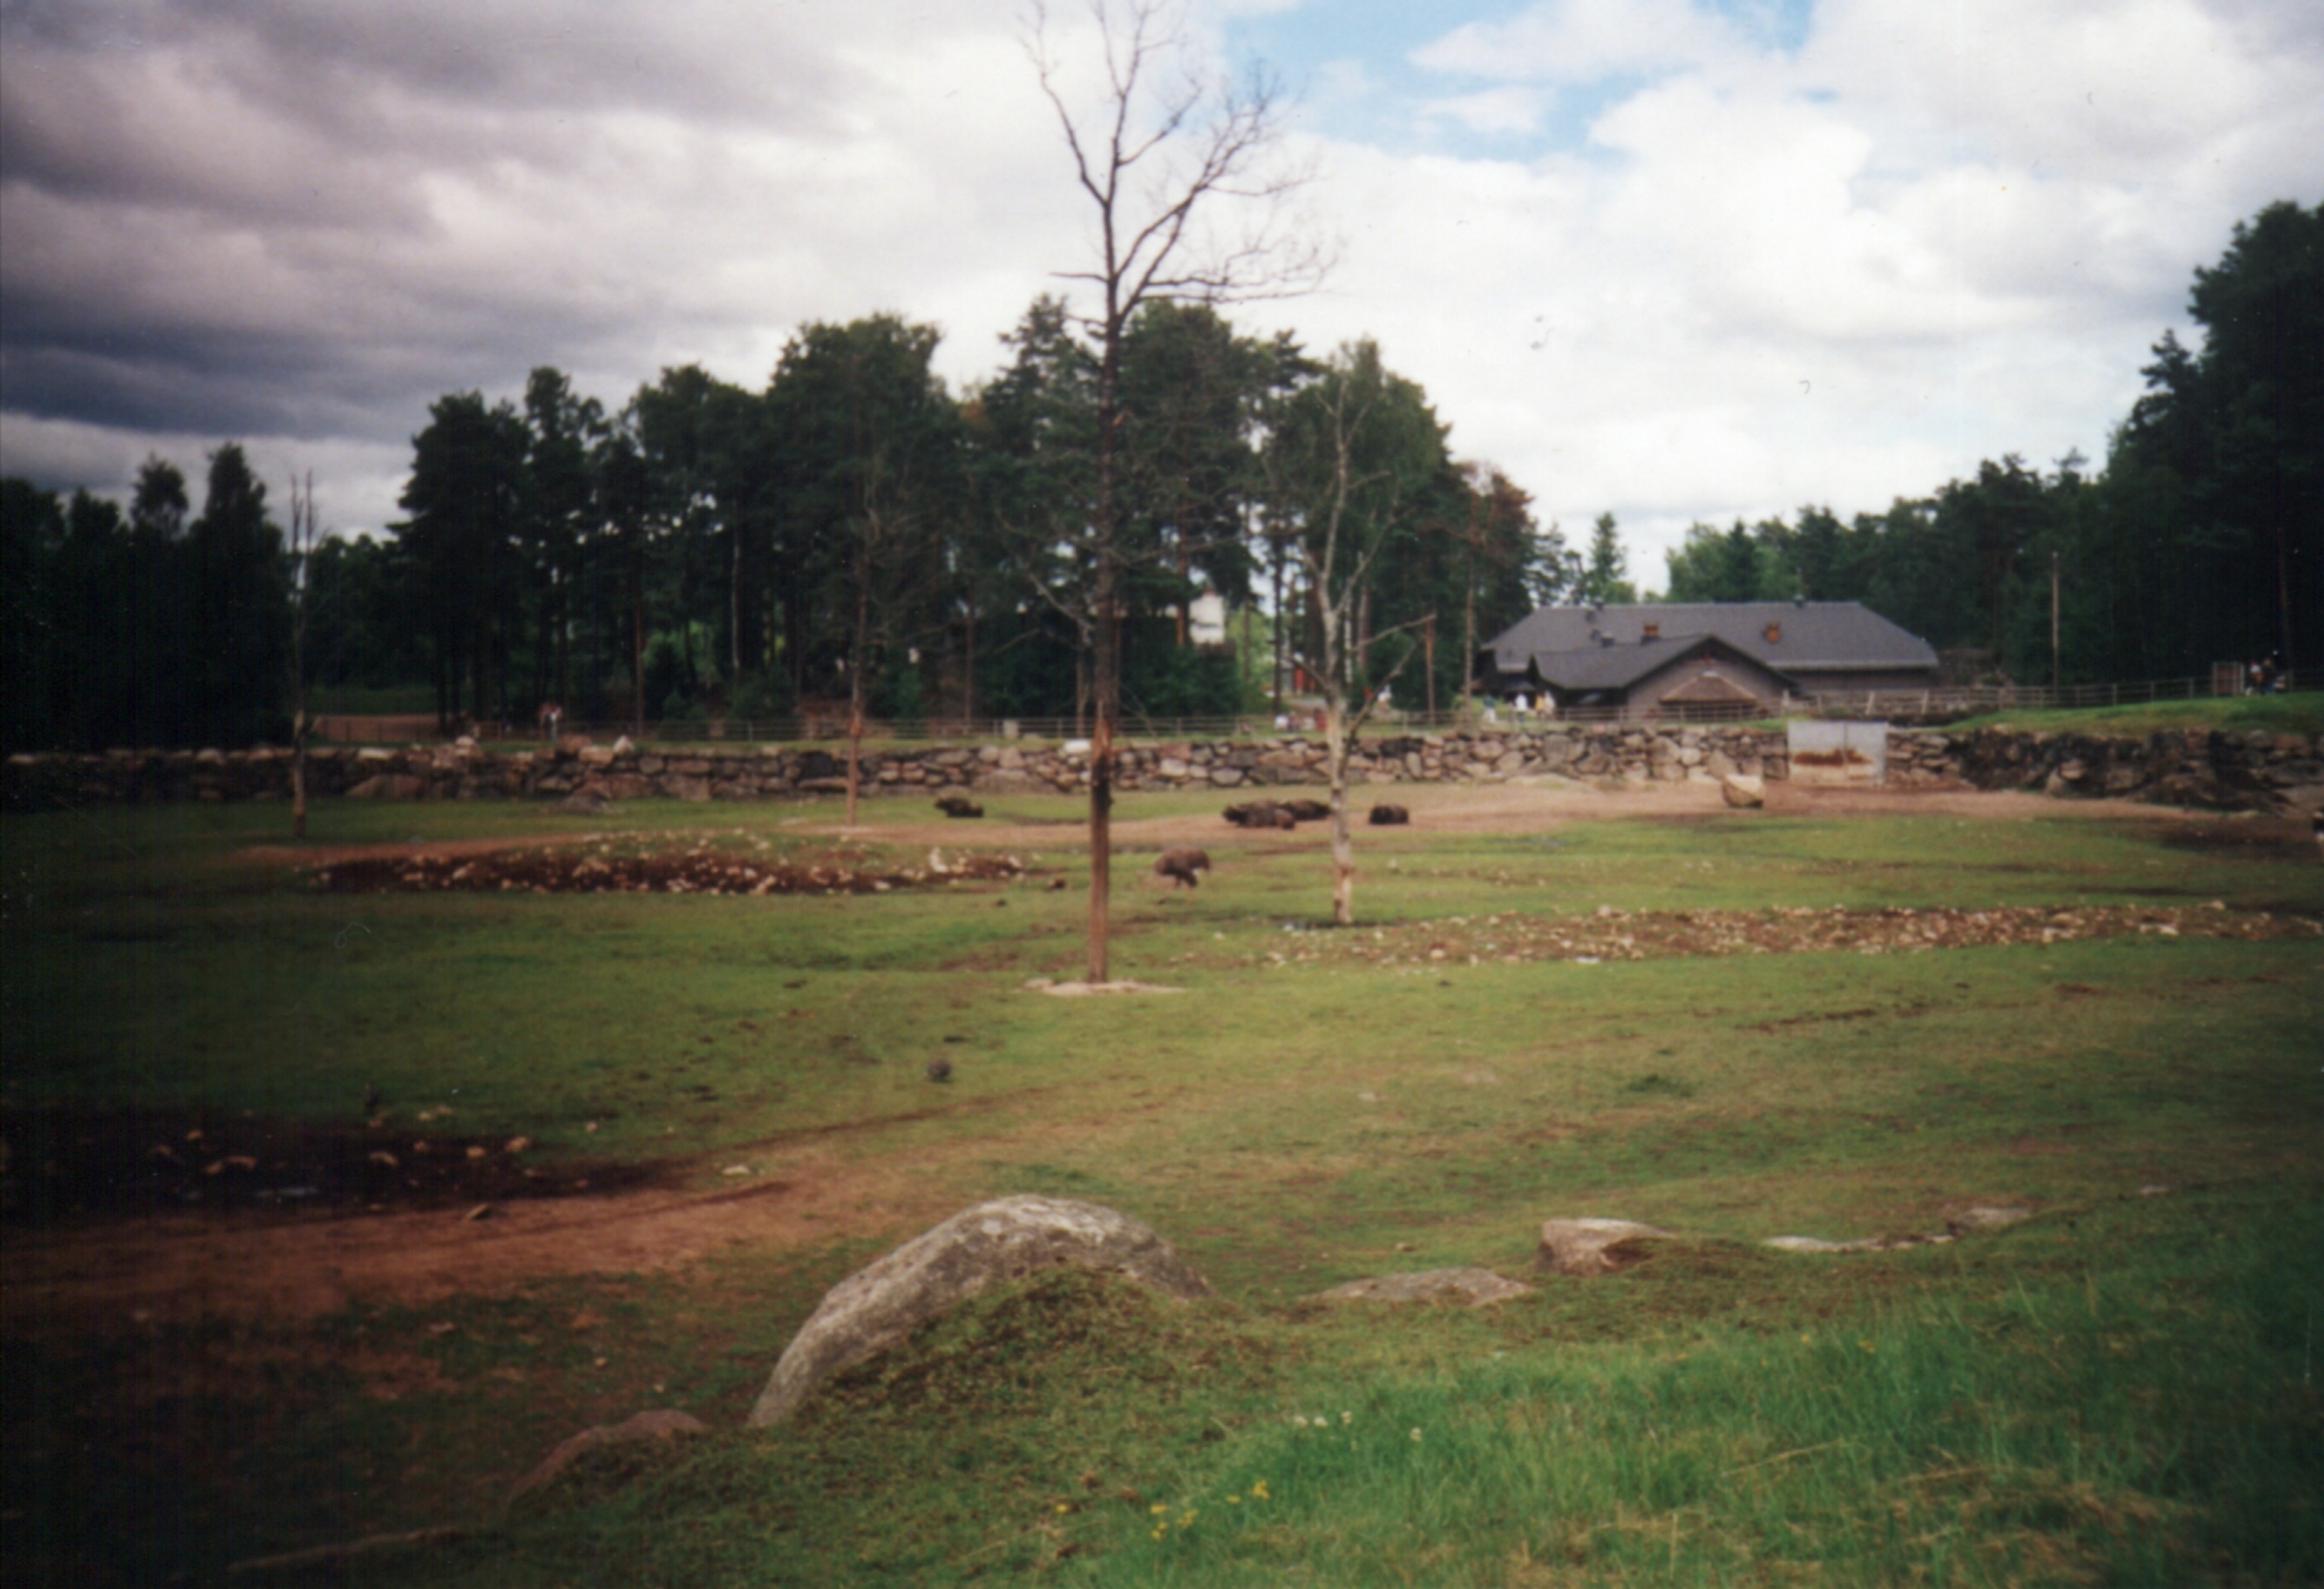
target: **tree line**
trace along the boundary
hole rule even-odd
[[[665,370],[616,408],[582,393],[560,370],[533,370],[520,402],[454,392],[431,404],[389,536],[323,540],[305,568],[310,682],[324,688],[429,685],[442,720],[525,721],[548,700],[578,721],[779,716],[860,696],[870,713],[892,718],[1087,716],[1095,624],[1084,524],[1098,485],[1097,353],[1056,299],[1041,299],[1005,338],[1006,365],[987,382],[954,394],[932,370],[937,331],[890,314],[800,328],[755,393],[690,365]],[[1123,337],[1116,459],[1123,707],[1133,717],[1227,714],[1266,707],[1278,660],[1290,673],[1301,636],[1269,614],[1305,610],[1298,544],[1304,414],[1335,373],[1361,367],[1375,399],[1359,463],[1380,504],[1372,533],[1387,542],[1359,618],[1363,635],[1399,631],[1407,696],[1459,694],[1470,643],[1558,593],[1573,572],[1554,528],[1536,524],[1527,494],[1494,469],[1456,460],[1422,388],[1383,369],[1369,343],[1316,360],[1287,337],[1245,337],[1211,308],[1158,300],[1141,309]],[[11,689],[11,744],[240,744],[286,731],[290,612],[299,584],[241,448],[229,442],[212,456],[210,503],[189,522],[176,467],[149,459],[128,513],[83,491],[66,500],[12,480],[6,501],[12,679],[39,678],[39,689]],[[1226,645],[1195,643],[1193,605],[1207,591],[1231,611]],[[229,598],[210,569],[236,571]]]
[[[1792,520],[1694,527],[1669,560],[1668,600],[1857,599],[1997,679],[2070,683],[2201,676],[2213,662],[2273,658],[2301,670],[2324,667],[2324,209],[2282,201],[2239,226],[2218,265],[2198,270],[2188,305],[2204,344],[2191,352],[2166,332],[2144,372],[2148,388],[2112,434],[2102,472],[2071,454],[2045,473],[2014,455],[1981,464],[1975,476],[1843,522],[1826,507],[1803,506]]]
[[[613,408],[543,366],[516,401],[455,392],[431,404],[390,535],[326,540],[296,568],[262,482],[234,442],[210,453],[199,513],[176,465],[149,458],[126,503],[2,483],[8,748],[244,743],[289,735],[291,612],[304,589],[309,680],[322,688],[427,685],[442,719],[521,720],[552,699],[574,720],[779,716],[852,698],[881,717],[1084,716],[1091,708],[1093,651],[1102,617],[1119,624],[1120,707],[1127,719],[1263,710],[1278,676],[1313,688],[1330,642],[1342,643],[1357,696],[1391,679],[1399,705],[1451,704],[1480,641],[1544,601],[1633,599],[1618,531],[1608,514],[1580,550],[1536,520],[1528,494],[1495,469],[1454,458],[1427,393],[1361,342],[1318,358],[1287,335],[1248,337],[1204,304],[1148,301],[1120,328],[1111,458],[1101,460],[1102,346],[1057,299],[1040,298],[1006,337],[999,373],[955,393],[932,370],[938,332],[894,314],[800,328],[760,391],[671,367]],[[2282,202],[2239,226],[2218,264],[2198,271],[2190,302],[2201,348],[2164,337],[2099,471],[2071,456],[2045,473],[2010,455],[1924,496],[1843,521],[1826,507],[1723,530],[1699,523],[1669,561],[1668,600],[1858,599],[1997,677],[2049,678],[2053,575],[2063,681],[2172,677],[2268,653],[2305,670],[2324,658],[2324,210]],[[1113,581],[1101,598],[1091,561],[1102,461],[1111,470]],[[1206,591],[1224,601],[1230,646],[1196,644],[1193,605]]]

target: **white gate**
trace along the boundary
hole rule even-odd
[[[1794,783],[1859,784],[1885,782],[1888,727],[1887,723],[1793,719],[1787,725],[1790,778]]]

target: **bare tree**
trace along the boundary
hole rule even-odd
[[[290,485],[290,551],[292,563],[293,596],[291,661],[293,695],[293,737],[291,836],[295,842],[305,839],[308,810],[306,781],[307,738],[310,724],[307,707],[306,639],[309,615],[309,564],[318,531],[310,470],[302,485],[294,474]]]
[[[1296,295],[1314,287],[1327,268],[1326,251],[1298,229],[1284,206],[1313,173],[1286,158],[1278,87],[1260,69],[1239,80],[1210,79],[1194,67],[1184,36],[1182,0],[1084,0],[1101,42],[1104,83],[1093,106],[1078,115],[1071,100],[1068,74],[1054,51],[1048,8],[1036,3],[1026,42],[1072,156],[1077,183],[1095,212],[1096,258],[1089,269],[1058,273],[1095,289],[1098,309],[1076,317],[1097,345],[1095,481],[1087,539],[1094,718],[1090,746],[1091,892],[1087,975],[1093,984],[1107,981],[1111,808],[1119,709],[1124,566],[1118,505],[1121,346],[1130,319],[1143,304],[1165,300],[1225,303]],[[1213,225],[1240,219],[1239,229]]]
[[[1300,577],[1302,614],[1279,615],[1295,661],[1313,678],[1323,701],[1331,820],[1334,923],[1352,926],[1355,868],[1346,771],[1355,738],[1392,682],[1420,648],[1407,637],[1377,683],[1371,679],[1371,658],[1388,642],[1433,624],[1434,611],[1386,629],[1370,630],[1365,622],[1375,563],[1395,540],[1414,531],[1416,487],[1442,467],[1442,432],[1416,387],[1383,371],[1375,347],[1368,342],[1343,350],[1321,380],[1295,395],[1280,412],[1268,453],[1270,488],[1280,520],[1275,536]]]

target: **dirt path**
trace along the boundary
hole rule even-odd
[[[537,1280],[567,1275],[652,1272],[680,1267],[736,1244],[779,1252],[929,1222],[949,1212],[921,1154],[911,1175],[890,1162],[850,1160],[827,1149],[785,1151],[768,1175],[731,1189],[696,1193],[656,1190],[494,1204],[490,1218],[470,1219],[463,1209],[431,1209],[343,1216],[250,1211],[205,1215],[172,1212],[9,1232],[3,1284],[11,1329],[71,1330],[216,1318],[297,1320],[328,1315],[356,1300],[420,1305],[454,1295],[504,1295]]]

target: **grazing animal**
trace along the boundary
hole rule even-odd
[[[1268,800],[1230,806],[1224,812],[1225,819],[1233,825],[1247,828],[1287,829],[1296,827],[1297,818],[1288,809]]]
[[[1408,825],[1410,818],[1408,810],[1401,805],[1383,803],[1372,806],[1368,818],[1371,826],[1397,826]]]
[[[954,794],[937,799],[933,804],[950,818],[978,818],[984,815],[983,807],[978,802],[963,795]]]
[[[925,1074],[931,1082],[945,1083],[952,1079],[953,1067],[948,1059],[940,1057],[927,1062]]]
[[[1181,883],[1189,888],[1199,886],[1199,875],[1211,868],[1211,862],[1205,852],[1200,849],[1180,848],[1165,851],[1157,860],[1153,870],[1157,875],[1172,879],[1174,888]]]
[[[1315,821],[1326,819],[1331,816],[1331,808],[1323,802],[1309,799],[1288,801],[1282,807],[1298,821]]]

